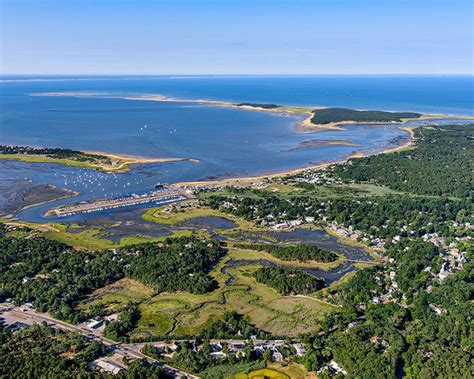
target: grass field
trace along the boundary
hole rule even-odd
[[[85,309],[96,303],[118,307],[129,301],[135,301],[140,302],[141,317],[135,334],[135,338],[153,336],[162,337],[169,336],[178,337],[197,334],[213,320],[219,318],[227,311],[235,311],[241,314],[247,315],[252,324],[275,335],[292,336],[313,331],[319,331],[319,320],[329,312],[338,310],[338,308],[310,296],[303,297],[293,296],[282,296],[271,288],[256,282],[251,275],[260,265],[252,265],[240,267],[230,267],[223,269],[229,259],[241,259],[245,251],[235,251],[231,249],[226,256],[215,268],[210,274],[219,284],[218,289],[204,295],[196,295],[184,292],[164,293],[153,296],[146,287],[140,287],[132,282],[130,290],[125,288],[118,290],[115,284],[95,292],[88,301],[82,303],[81,307]],[[230,277],[234,278],[230,286],[225,284]],[[252,259],[258,256],[259,252],[252,252]]]
[[[46,238],[52,239],[80,249],[95,250],[101,250],[121,247],[133,244],[137,244],[147,242],[157,242],[162,241],[166,238],[173,237],[189,236],[194,235],[204,237],[209,237],[205,231],[194,229],[189,229],[174,230],[170,236],[159,237],[155,238],[143,235],[137,235],[125,237],[120,239],[119,243],[114,243],[103,230],[103,228],[96,226],[90,226],[79,232],[68,232],[68,225],[60,223],[46,223],[42,224],[23,222],[13,222],[7,221],[8,223],[16,225],[23,225],[39,232]],[[82,228],[82,226],[72,224],[69,228],[74,229]]]
[[[152,296],[154,292],[152,289],[145,286],[139,282],[131,279],[123,279],[95,291],[79,304],[78,307],[83,310],[87,310],[91,304],[101,304],[105,305],[109,312],[114,313],[120,311],[124,305],[131,301],[144,301]]]
[[[290,379],[291,377],[279,371],[273,369],[265,368],[266,369],[262,369],[251,371],[248,373],[240,373],[233,376],[233,379],[286,379]]]
[[[211,216],[224,218],[234,222],[238,227],[249,228],[255,227],[252,224],[234,216],[217,211],[207,207],[191,208],[169,214],[161,211],[167,206],[161,206],[163,207],[152,208],[146,211],[142,216],[143,220],[166,225],[178,225],[188,220],[200,217],[209,217]]]
[[[269,369],[273,369],[277,371],[287,375],[290,379],[318,378],[314,372],[309,373],[303,365],[295,363],[291,363],[287,365],[283,366],[279,363],[271,363],[266,367]]]
[[[313,266],[320,268],[326,271],[336,267],[347,259],[342,255],[338,253],[339,259],[333,262],[315,262],[307,261],[309,262],[293,261],[286,261],[279,259],[268,253],[264,251],[259,251],[239,248],[234,246],[230,244],[233,252],[232,254],[235,259],[240,259],[253,260],[264,259],[275,263],[282,266],[286,265],[290,265],[293,267],[298,267],[305,268]]]

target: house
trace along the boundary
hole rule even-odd
[[[245,347],[245,343],[243,342],[229,342],[228,344],[228,348],[229,352],[237,352],[243,350]]]
[[[226,354],[221,351],[215,351],[210,353],[211,358],[216,359],[223,359],[227,357],[227,354]]]
[[[327,365],[334,370],[337,373],[341,372],[343,375],[347,375],[347,371],[346,371],[338,364],[333,360]]]
[[[275,362],[279,362],[283,361],[284,357],[277,349],[274,349],[272,355],[272,361]]]
[[[210,346],[212,351],[214,352],[218,352],[222,351],[223,347],[221,343],[219,342],[215,342],[217,343],[212,343]]]
[[[422,353],[423,357],[427,358],[429,359],[433,354],[433,352],[429,349],[423,349],[421,353]]]
[[[102,358],[100,358],[94,361],[93,362],[92,367],[101,371],[107,372],[115,375],[125,371],[123,367],[113,362],[106,360]]]
[[[119,316],[118,313],[114,313],[104,317],[105,320],[112,321],[117,321]]]
[[[306,353],[306,347],[301,343],[294,343],[293,346],[296,351],[297,356],[304,356]]]
[[[380,347],[381,352],[383,352],[390,346],[388,342],[385,340],[376,336],[372,336],[370,340],[370,342],[378,347]]]
[[[290,226],[285,222],[283,223],[275,224],[275,225],[270,228],[276,230],[288,229]]]
[[[254,346],[254,350],[257,355],[263,355],[264,351],[266,350],[266,346],[263,344],[255,344]]]
[[[95,319],[88,320],[88,322],[86,325],[87,328],[92,329],[96,329],[103,325],[104,321],[103,320],[98,318],[93,318]]]
[[[299,219],[294,219],[296,220],[289,220],[288,222],[291,227],[293,227],[298,226],[303,224],[303,221]]]
[[[17,331],[21,329],[27,328],[31,325],[29,325],[25,323],[20,322],[16,321],[18,322],[15,322],[10,325],[10,329],[13,331]]]
[[[357,325],[357,321],[352,321],[354,322],[349,323],[346,330],[347,332],[349,331]]]
[[[447,314],[447,310],[434,304],[429,304],[429,308],[434,312],[439,315],[446,314]]]

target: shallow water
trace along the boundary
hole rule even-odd
[[[214,216],[206,216],[204,217],[199,217],[184,221],[180,226],[204,229],[221,230],[228,230],[238,227],[233,221],[226,219],[222,217]]]
[[[111,77],[73,78],[47,78],[11,77],[0,79],[0,143],[106,151],[156,157],[189,157],[199,159],[201,163],[181,162],[135,166],[130,172],[122,174],[106,174],[95,171],[55,165],[0,161],[0,210],[3,200],[1,195],[19,186],[51,184],[81,192],[78,197],[32,208],[18,213],[21,218],[30,221],[44,221],[42,214],[49,208],[71,202],[151,191],[156,182],[177,182],[277,172],[341,159],[360,149],[370,154],[391,146],[407,134],[394,126],[349,126],[343,131],[324,131],[316,133],[296,133],[292,127],[301,117],[251,111],[186,102],[158,102],[126,100],[118,97],[158,94],[186,99],[207,99],[240,102],[269,102],[292,105],[319,105],[462,114],[472,114],[472,77],[322,77],[184,77],[126,78]],[[350,141],[359,146],[323,146],[307,149],[295,149],[301,142],[314,139]],[[29,94],[46,92],[91,92],[97,97],[37,97]],[[75,215],[67,221],[104,216]]]
[[[141,217],[145,210],[134,208],[128,208],[114,212],[108,217],[99,217],[73,224],[69,224],[68,233],[81,233],[85,228],[97,226],[101,228],[101,237],[110,240],[115,243],[119,243],[122,238],[140,235],[155,238],[171,235],[175,231],[192,228],[204,229],[215,238],[225,241],[229,238],[219,234],[219,230],[231,229],[236,226],[233,222],[224,218],[215,216],[201,217],[187,221],[175,226],[144,221]],[[296,229],[291,231],[275,233],[271,232],[266,234],[283,242],[293,241],[300,243],[309,243],[344,255],[347,261],[327,271],[312,267],[304,268],[307,272],[315,276],[324,278],[328,284],[338,280],[346,274],[357,269],[351,261],[359,261],[372,262],[373,258],[361,248],[348,246],[340,243],[333,237],[322,230],[302,229]],[[275,266],[275,263],[264,259],[255,261],[256,260],[230,260],[225,267],[252,265],[256,263]],[[241,235],[237,240],[244,241],[256,241],[252,237]],[[286,262],[283,267],[292,268],[291,262]],[[230,238],[235,242],[235,238]]]
[[[262,259],[260,260],[229,260],[221,270],[231,276],[230,279],[225,284],[230,286],[235,278],[226,270],[232,267],[240,267],[252,265],[258,265],[270,267],[283,267],[289,269],[303,270],[316,277],[324,279],[327,285],[329,285],[345,276],[346,274],[356,270],[355,266],[349,263],[342,263],[335,268],[327,271],[317,268],[302,268],[298,266],[292,266],[291,263],[283,265],[279,265],[269,260]]]

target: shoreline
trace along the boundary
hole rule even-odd
[[[249,184],[254,181],[258,181],[276,178],[297,174],[309,170],[319,170],[334,164],[343,164],[350,160],[350,159],[366,157],[379,154],[388,154],[403,150],[411,147],[415,141],[414,134],[414,129],[418,128],[414,126],[399,126],[398,128],[409,133],[409,140],[401,145],[384,149],[383,150],[368,154],[364,154],[363,152],[357,151],[343,158],[310,166],[265,174],[261,174],[254,176],[247,176],[231,178],[211,180],[180,182],[171,184],[171,186],[179,186],[196,187],[210,185],[224,186],[232,184]]]
[[[42,186],[44,187],[42,188],[54,191],[58,190],[62,192],[62,194],[59,194],[55,197],[51,197],[44,200],[38,199],[20,206],[14,210],[10,210],[6,213],[2,211],[0,213],[1,217],[5,219],[12,219],[16,217],[15,214],[16,212],[20,212],[31,208],[66,199],[73,198],[79,195],[80,193],[79,191],[68,189],[63,188],[59,188],[56,186],[51,184],[47,184]]]
[[[247,176],[192,181],[174,183],[170,186],[187,186],[191,187],[209,185],[226,185],[238,183],[245,183],[296,174],[309,170],[318,170],[333,164],[342,164],[353,158],[365,157],[378,154],[387,154],[411,148],[414,141],[414,130],[417,126],[404,125],[413,119],[418,121],[440,119],[453,119],[474,120],[474,116],[451,115],[445,114],[421,114],[420,118],[404,119],[399,122],[365,122],[345,121],[336,123],[319,125],[310,123],[313,115],[312,110],[327,108],[319,106],[280,106],[273,108],[266,108],[248,105],[239,106],[235,103],[223,101],[200,99],[178,99],[157,94],[143,97],[112,96],[112,97],[127,100],[190,103],[196,103],[205,105],[263,112],[277,113],[303,117],[305,118],[292,126],[296,132],[307,133],[316,132],[324,130],[346,130],[341,126],[354,124],[363,125],[393,125],[409,134],[409,140],[399,146],[384,148],[379,151],[367,154],[362,151],[355,151],[346,157],[298,168]],[[182,161],[186,160],[195,163],[200,161],[189,158],[151,158],[124,156],[130,158],[134,158],[135,162],[130,162],[126,165],[137,163],[148,163]],[[44,93],[30,94],[30,96],[48,96],[93,97],[97,95],[90,93],[74,93],[54,92],[52,93]],[[109,154],[113,156],[121,156],[118,154]]]
[[[80,152],[91,155],[97,156],[97,161],[92,161],[88,160],[82,161],[73,159],[52,157],[44,154],[0,154],[0,159],[10,160],[33,163],[50,163],[61,164],[67,166],[99,170],[108,173],[123,173],[129,171],[131,165],[140,164],[163,163],[186,161],[193,163],[199,163],[199,159],[172,157],[150,158],[138,156],[97,151],[81,150]],[[108,158],[111,164],[99,161],[100,156]]]
[[[329,146],[345,146],[360,147],[361,145],[355,143],[350,141],[344,140],[322,140],[315,139],[311,140],[307,140],[300,142],[297,146],[290,149],[283,151],[289,152],[293,151],[297,151],[322,147]]]
[[[69,193],[57,198],[36,203],[27,205],[19,209],[19,211],[21,211],[38,206],[44,205],[53,202],[75,197],[81,194],[79,193],[81,192],[73,190],[65,189],[65,190],[69,192]],[[55,186],[54,186],[54,187],[58,188]]]
[[[330,106],[323,106],[319,105],[311,106],[293,106],[279,105],[274,108],[269,108],[259,107],[258,104],[253,105],[243,105],[239,106],[236,102],[202,99],[182,99],[156,94],[147,96],[109,96],[109,97],[135,101],[153,101],[162,102],[195,103],[218,107],[225,107],[250,111],[255,111],[296,116],[304,116],[304,118],[293,125],[293,129],[297,132],[302,133],[312,133],[327,130],[345,130],[343,126],[350,125],[403,125],[411,121],[454,119],[474,120],[474,116],[461,115],[420,113],[420,117],[416,118],[406,118],[399,121],[362,122],[349,120],[324,124],[314,124],[311,120],[313,116],[313,110],[331,108]],[[47,92],[45,93],[34,93],[29,96],[76,97],[95,97],[96,95],[92,93],[87,93]],[[354,109],[361,111],[367,110],[365,109]],[[395,111],[385,111],[389,113]]]

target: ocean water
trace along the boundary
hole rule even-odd
[[[372,126],[350,125],[343,131],[325,131],[314,133],[296,133],[292,127],[302,119],[294,116],[213,106],[189,102],[158,102],[125,100],[124,96],[144,96],[156,94],[183,99],[201,99],[240,102],[260,102],[290,105],[315,105],[394,110],[473,115],[473,76],[320,76],[306,77],[1,77],[0,82],[0,143],[27,145],[42,147],[46,146],[122,153],[153,157],[186,157],[199,159],[201,163],[184,162],[138,166],[128,173],[115,175],[57,165],[0,161],[0,207],[2,202],[1,191],[13,183],[27,182],[31,185],[48,183],[82,192],[74,201],[150,191],[156,181],[173,182],[276,172],[341,159],[359,149],[369,153],[391,146],[407,134],[394,126]],[[325,146],[309,149],[295,149],[301,142],[312,139],[349,141],[358,146]],[[25,219],[38,220],[45,209],[72,200],[64,200],[18,213]],[[94,97],[47,97],[30,95],[47,92],[91,93]]]
[[[250,102],[268,102],[289,105],[300,105],[309,106],[314,105],[351,107],[365,109],[376,109],[414,111],[429,113],[474,114],[474,76],[433,76],[399,75],[387,76],[377,75],[349,76],[326,76],[202,76],[186,77],[182,76],[144,77],[50,77],[0,76],[0,89],[3,104],[6,96],[19,96],[33,92],[92,91],[120,93],[124,94],[133,93],[152,93],[186,99],[201,99]]]

